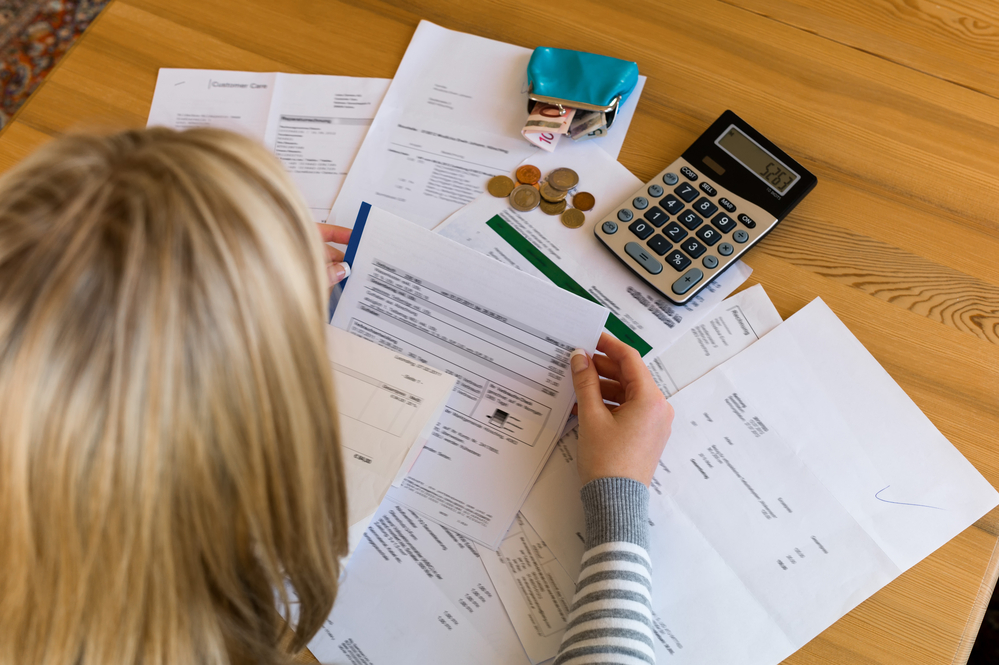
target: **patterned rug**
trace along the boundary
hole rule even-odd
[[[109,1],[105,0],[0,0],[0,84],[2,91],[2,102],[0,106],[0,127],[4,126]]]

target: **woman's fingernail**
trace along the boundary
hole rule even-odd
[[[350,267],[347,263],[340,263],[332,264],[328,267],[331,283],[331,285],[338,283],[350,275]]]
[[[589,364],[589,360],[585,350],[576,348],[570,355],[570,363],[573,373],[577,373],[588,368]]]

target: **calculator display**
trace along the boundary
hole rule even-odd
[[[722,149],[778,192],[783,194],[787,189],[799,179],[798,175],[791,170],[734,125],[730,126],[715,142]]]

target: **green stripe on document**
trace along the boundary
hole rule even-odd
[[[497,215],[488,221],[487,225],[497,233],[515,250],[557,286],[576,295],[598,304],[602,304],[511,226],[501,216]],[[637,350],[643,357],[653,348],[612,313],[609,313],[605,328],[619,339]]]

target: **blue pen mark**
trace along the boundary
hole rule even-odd
[[[902,505],[918,507],[923,507],[938,510],[945,510],[942,508],[932,506],[920,504],[892,501],[884,499],[879,496],[881,492],[883,492],[891,486],[889,485],[884,488],[875,494],[875,498],[879,500],[884,502],[898,505]]]

